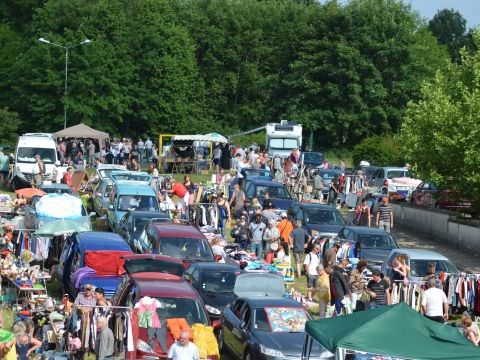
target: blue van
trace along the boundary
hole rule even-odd
[[[159,206],[155,190],[150,186],[145,184],[132,182],[127,180],[125,181],[119,180],[121,181],[114,181],[112,191],[110,195],[110,203],[108,207],[107,219],[109,228],[113,231],[115,231],[120,220],[127,212],[132,210],[147,211],[152,211],[159,212]]]

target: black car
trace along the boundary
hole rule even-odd
[[[139,247],[137,243],[145,228],[152,220],[157,219],[160,221],[170,222],[170,217],[166,214],[161,212],[147,211],[128,211],[122,218],[119,222],[116,232],[123,237],[134,251]]]
[[[248,360],[295,359],[301,358],[304,340],[304,329],[306,321],[311,320],[310,316],[300,302],[283,297],[285,289],[282,277],[274,274],[247,274],[238,275],[234,293],[240,297],[226,307],[221,317],[221,328],[218,335],[219,345],[222,352],[226,351],[238,359]],[[320,345],[315,344],[312,350],[312,355],[319,356],[321,351]]]
[[[212,321],[218,319],[226,306],[235,299],[234,290],[236,277],[241,273],[238,265],[210,262],[199,262],[197,263],[192,263],[186,271],[184,276],[198,292],[204,302],[210,318]]]
[[[368,261],[368,265],[371,269],[380,270],[384,260],[393,249],[397,249],[398,245],[391,234],[382,229],[363,226],[346,226],[337,234],[337,239],[343,242],[348,241],[355,245],[353,257],[364,259]]]
[[[332,238],[336,236],[341,229],[345,226],[345,222],[341,214],[334,206],[316,203],[307,203],[295,202],[289,210],[288,214],[292,221],[301,220],[304,225],[303,225],[312,236],[319,236],[325,238]]]

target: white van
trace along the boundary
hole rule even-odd
[[[50,180],[55,166],[55,162],[58,160],[56,143],[52,134],[46,133],[27,133],[19,137],[16,149],[15,160],[15,175],[20,172],[30,181],[33,176],[33,169],[35,162],[35,155],[39,154],[45,165],[45,171],[44,179]]]

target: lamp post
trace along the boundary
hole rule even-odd
[[[65,72],[64,95],[64,129],[66,128],[67,120],[67,108],[66,101],[68,85],[68,61],[69,51],[70,49],[78,46],[85,45],[91,43],[91,40],[87,39],[77,44],[69,46],[66,46],[51,42],[51,41],[44,39],[46,38],[40,37],[38,41],[49,45],[59,47],[65,50]]]

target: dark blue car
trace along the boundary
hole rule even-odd
[[[303,225],[312,236],[319,236],[323,238],[334,238],[345,225],[345,221],[339,211],[334,206],[316,203],[307,203],[295,202],[289,210],[288,214],[292,221],[301,220]]]
[[[90,232],[75,233],[66,240],[59,264],[56,269],[56,273],[61,282],[63,288],[73,299],[85,284],[90,284],[96,287],[102,287],[105,291],[106,297],[111,297],[115,291],[122,277],[118,273],[109,275],[94,273],[89,274],[81,278],[76,287],[73,275],[77,270],[86,267],[86,258],[87,254],[98,254],[98,256],[118,261],[121,254],[134,254],[128,245],[119,234],[108,232],[102,232],[88,231]]]
[[[245,194],[246,198],[251,199],[255,197],[259,200],[260,204],[262,204],[264,199],[264,195],[267,191],[269,193],[271,201],[276,209],[286,211],[290,208],[294,201],[293,197],[291,195],[285,185],[276,182],[256,179],[253,179],[244,181],[241,188]]]

